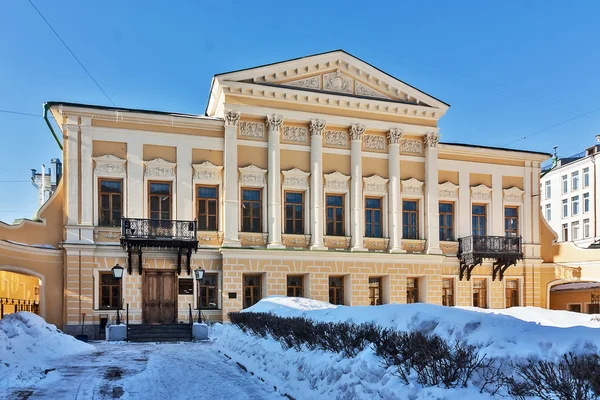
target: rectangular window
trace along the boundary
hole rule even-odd
[[[287,297],[304,297],[304,276],[287,276]]]
[[[568,177],[567,175],[563,175],[562,178],[562,192],[563,194],[568,192]]]
[[[198,281],[198,307],[201,309],[218,309],[218,274],[212,273],[205,273],[202,281]]]
[[[581,313],[581,304],[568,304],[567,306],[567,310],[573,312]]]
[[[564,241],[568,241],[568,224],[562,224],[562,240]]]
[[[588,314],[600,314],[600,304],[594,303],[596,304],[588,304],[587,307]]]
[[[446,241],[450,241],[454,240],[453,232],[454,216],[454,203],[439,203],[439,240]]]
[[[579,238],[579,221],[575,221],[571,223],[571,227],[572,233],[571,231],[572,240],[578,240]]]
[[[369,277],[369,295],[370,305],[374,306],[375,305],[382,305],[382,279],[379,277]]]
[[[551,197],[551,181],[546,181],[545,184],[545,197],[546,199],[550,199]]]
[[[285,192],[285,233],[290,234],[304,234],[304,192]]]
[[[178,294],[181,295],[192,295],[193,293],[193,279],[189,278],[182,278],[178,280]]]
[[[518,207],[505,207],[505,219],[504,217],[505,225],[505,237],[518,237]]]
[[[507,308],[511,307],[515,307],[519,306],[519,281],[515,279],[507,279],[506,282],[506,306]]]
[[[252,306],[258,302],[261,298],[262,293],[261,280],[261,275],[243,275],[243,308],[247,308]]]
[[[329,303],[336,305],[343,305],[344,301],[343,302],[344,292],[343,281],[343,277],[329,277]]]
[[[98,226],[105,226],[116,227],[120,226],[122,214],[122,180],[99,179],[99,217]]]
[[[487,283],[485,279],[473,279],[473,306],[481,308],[487,308]]]
[[[563,218],[568,217],[568,199],[564,199],[562,200]]]
[[[574,171],[576,172],[572,172],[571,176],[572,180],[572,191],[578,190],[579,186],[579,171]]]
[[[590,198],[589,193],[585,193],[584,195],[583,193],[583,212],[586,213],[590,211]]]
[[[414,200],[404,200],[403,203],[403,238],[408,239],[419,239],[418,218],[418,201]]]
[[[546,219],[547,221],[551,221],[551,204],[546,204],[545,207],[545,213]]]
[[[447,306],[454,306],[454,291],[453,293],[454,285],[454,279],[452,278],[443,278],[442,297],[442,305]]]
[[[485,236],[486,234],[487,217],[486,216],[486,205],[477,205],[473,204],[472,207],[472,234],[475,236]]]
[[[198,230],[203,231],[218,231],[218,187],[197,186],[197,208]]]
[[[585,188],[589,187],[589,167],[587,167],[583,169],[583,187]]]
[[[409,304],[414,303],[418,303],[419,301],[418,279],[419,278],[407,278],[407,303]]]
[[[377,198],[365,197],[365,236],[379,238],[383,237],[382,222],[382,198]]]
[[[590,236],[590,220],[588,219],[584,219],[583,222],[583,232],[584,238],[589,238]]]
[[[99,275],[100,283],[99,288],[100,292],[99,299],[100,300],[99,305],[100,309],[121,309],[121,280],[113,278],[112,272],[100,272],[100,277]]]
[[[258,233],[262,232],[262,189],[242,189],[242,232],[253,232]]]
[[[344,199],[344,195],[326,195],[326,234],[329,236],[345,236],[345,231]]]
[[[171,220],[171,182],[149,182],[149,201],[150,219],[159,220]]]
[[[571,198],[572,204],[572,215],[578,215],[579,213],[579,196],[575,196]]]

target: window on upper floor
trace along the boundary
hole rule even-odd
[[[299,192],[285,191],[285,233],[290,234],[304,234],[304,192]]]
[[[575,196],[571,198],[572,206],[572,216],[578,215],[579,213],[579,196]]]
[[[149,218],[155,220],[171,220],[171,208],[172,202],[171,193],[171,182],[149,182]]]
[[[590,182],[589,179],[589,167],[587,167],[583,169],[583,187],[585,188],[589,187]]]
[[[418,239],[419,237],[418,204],[418,200],[404,200],[403,203],[403,207],[402,211],[403,217],[403,238],[408,239]]]
[[[568,232],[569,234],[568,224],[562,224],[562,240],[564,241],[568,241]]]
[[[477,236],[485,236],[487,229],[487,205],[478,204],[472,204],[472,235]]]
[[[551,204],[546,204],[545,207],[545,216],[547,221],[551,221]]]
[[[546,181],[545,184],[545,197],[546,199],[550,199],[551,197],[551,181]]]
[[[122,214],[123,200],[122,191],[122,180],[103,179],[99,179],[99,198],[98,202],[99,206],[99,214],[98,226],[104,226],[115,227],[120,226]]]
[[[583,237],[585,238],[589,238],[590,236],[590,220],[589,218],[583,220]]]
[[[332,195],[326,195],[326,235],[331,236],[345,236],[345,231],[344,224],[345,226],[344,199],[344,195],[340,194]]]
[[[382,199],[378,197],[365,197],[365,236],[368,237],[380,238],[383,237],[382,220]]]
[[[575,171],[571,173],[572,185],[572,191],[578,190],[579,186],[579,171]]]
[[[504,211],[505,215],[504,219],[505,223],[505,237],[518,237],[518,207],[505,207]]]
[[[439,240],[446,241],[450,241],[454,240],[453,230],[454,218],[454,203],[440,202],[439,205]]]
[[[242,189],[242,232],[251,232],[258,233],[262,232],[262,189]]]
[[[579,221],[573,221],[571,225],[571,230],[572,240],[578,240],[579,238]]]
[[[218,231],[218,188],[215,186],[197,186],[197,208],[198,230],[203,231]]]
[[[562,203],[563,218],[568,217],[568,199],[564,199],[563,198]]]
[[[562,192],[563,194],[568,192],[568,177],[567,175],[563,175],[562,178]]]
[[[590,211],[590,198],[589,193],[584,193],[583,196],[583,212],[586,213]]]

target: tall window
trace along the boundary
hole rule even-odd
[[[546,181],[545,184],[545,197],[546,199],[550,199],[551,197],[551,181]]]
[[[304,234],[304,192],[285,192],[285,233],[292,234]]]
[[[304,297],[304,276],[287,276],[287,297]]]
[[[568,192],[568,177],[567,175],[563,175],[562,178],[562,192],[563,194]]]
[[[572,204],[572,215],[578,215],[579,213],[579,196],[575,196],[571,198]]]
[[[418,279],[419,278],[407,278],[407,303],[411,304],[412,303],[418,303],[419,301]]]
[[[326,195],[326,234],[329,236],[345,236],[344,221],[345,218],[344,213],[344,195]]]
[[[583,196],[583,212],[586,213],[590,211],[590,197],[589,193],[584,193]]]
[[[99,179],[99,220],[98,222],[99,226],[111,226],[113,227],[120,226],[120,222],[122,214],[122,180]]]
[[[518,207],[505,207],[505,237],[518,237]]]
[[[99,277],[100,279],[100,283],[99,288],[100,292],[99,299],[100,300],[99,307],[101,309],[119,309],[121,305],[121,280],[113,278],[112,272],[101,272]]]
[[[485,236],[486,234],[487,217],[486,216],[486,205],[475,205],[475,203],[472,207],[472,234],[475,236]]]
[[[454,203],[439,203],[439,240],[446,241],[450,241],[454,240],[453,232],[454,214]]]
[[[218,274],[210,273],[205,273],[202,281],[198,281],[198,305],[199,309],[218,309]]]
[[[487,283],[485,279],[473,279],[473,307],[487,308]]]
[[[562,240],[564,241],[568,241],[568,224],[562,224]]]
[[[261,284],[261,275],[243,275],[243,307],[246,308],[250,307],[257,303],[261,298],[262,291]]]
[[[578,190],[579,186],[579,171],[575,171],[571,173],[572,183],[572,191]]]
[[[589,218],[583,220],[583,237],[585,238],[589,238],[590,236],[590,220]]]
[[[444,278],[442,284],[443,282],[442,291],[442,305],[447,306],[454,306],[454,291],[453,293],[454,285],[454,279],[452,278]]]
[[[262,232],[262,190],[258,189],[242,189],[242,232],[253,232],[258,233]]]
[[[197,186],[197,208],[198,230],[205,231],[218,231],[218,202],[217,187]]]
[[[418,201],[414,200],[404,200],[403,203],[403,238],[410,239],[419,239],[418,218]]]
[[[365,236],[379,238],[383,237],[382,224],[382,198],[376,198],[366,197],[365,200]]]
[[[545,211],[546,219],[547,221],[551,221],[551,204],[546,204],[545,207]]]
[[[589,187],[589,167],[587,167],[583,169],[583,187],[585,188]]]
[[[382,305],[382,279],[379,277],[369,277],[369,295],[370,305]]]
[[[562,200],[563,218],[568,216],[568,199],[564,199]]]
[[[171,220],[171,182],[149,182],[149,199],[150,219],[159,220]]]
[[[506,291],[505,295],[506,301],[506,308],[519,306],[519,281],[515,279],[506,279]]]
[[[572,233],[571,231],[572,240],[578,240],[579,238],[579,221],[575,221],[571,223],[571,227]]]
[[[600,314],[600,304],[596,303],[591,303],[587,305],[587,310],[588,314]]]
[[[329,277],[329,303],[336,305],[343,305],[344,290],[343,283],[343,277]]]

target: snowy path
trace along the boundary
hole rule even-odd
[[[122,344],[100,342],[94,344],[97,350],[93,353],[69,357],[56,361],[56,372],[50,372],[46,378],[33,387],[9,390],[7,394],[0,394],[0,399],[58,399],[62,400],[139,399],[149,400],[154,399],[232,399],[239,400],[279,399],[283,398],[274,389],[250,374],[240,369],[236,364],[219,353],[211,343],[145,344],[126,343]]]

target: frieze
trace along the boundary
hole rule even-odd
[[[328,189],[333,189],[345,191],[348,191],[349,186],[348,185],[348,180],[351,178],[337,171],[330,174],[324,174],[325,182],[324,187]]]
[[[284,178],[282,184],[284,186],[306,189],[309,187],[308,178],[310,174],[301,170],[297,168],[294,168],[286,171],[282,171]]]
[[[483,200],[488,201],[486,200],[491,200],[491,190],[493,189],[483,184],[479,184],[481,185],[471,187],[471,198],[474,200],[478,200],[482,201]]]
[[[126,172],[124,164],[125,164],[126,160],[122,159],[111,154],[109,154],[102,156],[92,158],[95,162],[95,167],[94,171],[97,175],[101,175],[124,176]]]
[[[408,139],[404,138],[406,139],[401,139],[400,143],[401,145],[401,152],[421,154],[422,152],[422,142],[416,139]]]
[[[346,93],[353,94],[353,80],[341,73],[339,69],[334,72],[323,75],[323,89],[329,91]]]
[[[355,83],[355,94],[370,97],[386,99],[390,98],[377,91],[357,81]]]
[[[424,182],[418,180],[414,178],[409,178],[411,179],[403,180],[402,182],[401,189],[401,193],[403,194],[416,195],[423,195],[423,188]]]
[[[384,195],[387,191],[387,185],[388,179],[383,178],[378,175],[371,175],[373,176],[363,178],[364,185],[363,190],[368,193]]]
[[[438,197],[441,198],[450,199],[454,199],[458,198],[458,185],[456,185],[451,182],[448,181],[438,185]]]
[[[365,149],[385,150],[385,137],[380,135],[364,135],[364,139],[363,140]]]
[[[337,131],[327,130],[324,135],[324,140],[325,144],[346,147],[348,144],[348,136],[346,132],[341,131]]]
[[[305,143],[307,141],[308,133],[308,129],[304,127],[285,126],[283,130],[283,140],[297,142]]]
[[[200,164],[193,164],[194,174],[193,179],[197,181],[214,181],[220,182],[221,178],[220,172],[223,167],[215,165],[208,161],[206,161]]]
[[[121,234],[120,232],[116,231],[96,231],[98,232],[94,232],[94,238],[96,241],[99,237],[103,237],[109,239],[115,239],[120,238]]]
[[[264,123],[246,121],[242,121],[240,124],[240,136],[256,138],[264,138]]]
[[[240,174],[239,179],[240,183],[253,186],[263,186],[266,184],[266,180],[265,176],[268,170],[261,169],[254,165],[251,165],[243,168],[238,168]]]
[[[145,161],[146,168],[144,176],[149,177],[174,178],[175,177],[175,173],[174,169],[176,164],[165,160],[161,158],[157,158],[150,161]]]
[[[313,89],[320,89],[320,78],[319,76],[316,76],[308,78],[293,81],[289,82],[283,83],[283,85],[298,87],[308,88]]]
[[[523,200],[523,195],[524,191],[514,186],[506,190],[505,188],[503,191],[503,195],[504,201],[509,202],[514,202],[521,203]]]

